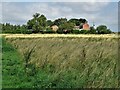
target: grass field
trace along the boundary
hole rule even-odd
[[[5,39],[3,42],[3,86],[4,88],[13,87],[17,88],[21,87],[40,88],[82,88],[80,87],[89,88],[117,88],[118,86],[118,37],[115,35],[91,35],[93,36],[87,35],[72,35],[74,36],[66,35],[42,35],[44,36],[38,35],[22,35],[18,34],[20,35],[3,35]],[[17,83],[15,84],[10,82],[14,82],[17,81]],[[9,74],[11,73],[9,72],[13,73],[15,74]],[[18,69],[16,70],[13,69]]]

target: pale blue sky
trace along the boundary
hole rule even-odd
[[[96,26],[103,24],[106,25],[113,31],[118,31],[118,5],[117,1],[119,0],[108,0],[100,1],[102,0],[97,0],[97,3],[96,0],[87,0],[83,2],[82,1],[84,0],[71,0],[67,1],[67,0],[64,2],[64,0],[28,0],[5,0],[2,4],[2,22],[4,23],[8,22],[14,24],[26,24],[27,21],[32,18],[32,15],[37,12],[41,14],[43,14],[49,19],[54,20],[61,17],[66,17],[67,19],[74,18],[83,18],[87,19],[89,24],[92,25],[94,21]]]

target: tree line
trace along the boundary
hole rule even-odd
[[[81,29],[82,29],[82,25],[87,22],[89,22],[85,19],[81,18],[79,19],[73,18],[69,20],[66,19],[68,18],[59,18],[53,21],[51,20],[47,20],[47,19],[42,13],[41,15],[38,13],[36,13],[34,14],[32,19],[28,20],[26,25],[13,25],[9,23],[4,23],[2,24],[1,22],[0,26],[2,26],[2,33],[14,33],[12,34],[18,33],[25,34],[40,33],[57,33],[61,34],[65,33],[78,34],[109,34],[113,32],[109,29],[108,29],[106,25],[100,25],[96,28],[95,29],[93,25],[92,27],[91,25],[90,30],[73,30],[74,26],[79,26],[80,28]],[[51,25],[52,27],[53,25],[57,25],[59,27],[57,31],[56,32],[51,29]],[[67,32],[64,31],[67,30]]]

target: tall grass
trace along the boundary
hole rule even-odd
[[[21,54],[25,59],[23,59],[30,63],[30,64],[35,65],[36,73],[33,75],[38,79],[35,79],[35,87],[41,87],[45,88],[47,87],[51,87],[62,88],[60,87],[67,88],[78,88],[82,87],[87,88],[114,88],[118,87],[118,63],[117,65],[118,57],[118,38],[104,38],[84,37],[79,38],[77,37],[66,37],[68,38],[60,37],[43,37],[39,38],[6,38],[7,42],[11,43]],[[34,72],[34,69],[31,69],[32,72]]]

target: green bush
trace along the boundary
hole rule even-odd
[[[63,34],[63,30],[59,30],[61,29],[57,30],[58,35],[59,34]]]
[[[79,34],[81,32],[78,30],[73,30],[72,33],[75,34]]]
[[[25,29],[21,29],[20,32],[20,33],[25,34],[32,34],[32,30]]]
[[[47,30],[42,33],[49,34],[56,33],[52,30]]]
[[[89,32],[89,30],[82,30],[81,29],[80,34],[88,34]]]
[[[6,33],[15,34],[32,34],[32,31],[31,30],[23,29],[19,29],[15,30],[6,30],[2,31],[2,33]]]
[[[96,34],[96,30],[94,28],[93,30],[89,30],[88,33],[91,34]]]
[[[96,29],[98,34],[109,34],[113,32],[109,29],[107,29],[107,26],[103,25],[101,25],[96,28],[98,29]]]

